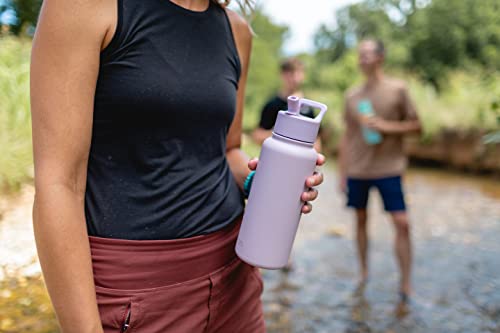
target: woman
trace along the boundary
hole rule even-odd
[[[80,1],[44,0],[32,49],[31,88],[35,174],[34,228],[39,256],[48,290],[63,332],[265,332],[260,299],[262,283],[258,270],[236,259],[234,246],[243,210],[243,185],[250,172],[257,167],[257,160],[250,161],[240,149],[241,126],[245,87],[251,48],[251,30],[246,22],[221,4],[207,0],[86,0]],[[310,201],[318,194],[313,189],[303,194],[304,214],[311,211]],[[308,187],[320,185],[323,175],[315,174],[306,181]],[[318,166],[325,161],[321,155]]]

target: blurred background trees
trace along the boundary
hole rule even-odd
[[[310,69],[309,90],[322,92],[322,96],[337,109],[342,106],[340,94],[359,80],[354,51],[357,41],[363,38],[378,38],[385,42],[387,50],[387,65],[389,72],[408,81],[424,121],[425,130],[424,139],[429,140],[443,129],[452,128],[460,130],[490,130],[498,127],[500,112],[500,2],[496,0],[475,1],[471,0],[366,0],[340,9],[336,14],[336,21],[321,26],[315,36],[315,51]],[[338,114],[332,125],[336,127],[340,120]],[[331,88],[337,89],[338,94],[332,93]]]
[[[389,65],[417,73],[422,79],[433,84],[438,89],[445,83],[448,72],[454,69],[482,70],[486,73],[498,71],[500,67],[500,3],[495,0],[476,1],[472,0],[435,0],[431,1],[403,0],[367,0],[341,9],[337,14],[337,23],[329,27],[323,25],[316,35],[316,45],[327,61],[335,61],[341,57],[361,38],[372,37],[379,38],[386,42],[390,50],[387,61]]]
[[[384,40],[387,50],[387,68],[390,74],[407,80],[424,124],[423,142],[429,142],[446,130],[484,133],[498,130],[500,114],[500,1],[493,0],[363,0],[338,10],[330,22],[319,27],[314,37],[314,47],[310,52],[298,55],[306,63],[307,77],[304,89],[307,97],[319,100],[329,105],[330,109],[324,122],[325,146],[332,152],[342,128],[343,93],[362,79],[357,67],[356,46],[360,38],[372,37]],[[29,115],[29,56],[32,36],[42,0],[0,0],[0,87],[0,162],[0,187],[16,188],[18,184],[31,177],[31,145]],[[283,46],[290,34],[288,27],[274,23],[258,6],[251,23],[255,33],[247,91],[244,130],[249,131],[256,127],[263,102],[275,93],[279,86],[279,62],[284,57]],[[498,135],[492,135],[485,142],[497,142]]]
[[[38,14],[43,0],[0,0],[0,22],[10,26],[10,32],[18,36],[24,34],[32,34],[34,26],[36,25]]]
[[[408,81],[422,115],[425,127],[425,139],[429,139],[444,128],[492,130],[498,126],[500,95],[500,2],[496,0],[475,1],[471,0],[365,0],[342,8],[336,12],[336,19],[320,27],[314,37],[315,48],[311,53],[299,55],[307,65],[308,75],[306,90],[308,96],[326,102],[334,111],[329,114],[330,125],[333,129],[333,142],[341,124],[341,112],[343,95],[347,89],[362,80],[357,68],[355,48],[360,39],[369,37],[384,40],[387,50],[387,67],[389,72]],[[252,62],[247,105],[247,129],[255,126],[260,106],[265,98],[272,94],[271,88],[277,89],[277,48],[287,35],[283,29],[279,34],[272,31],[278,28],[258,9],[253,25],[257,33]]]

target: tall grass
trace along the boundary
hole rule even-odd
[[[0,37],[0,44],[0,191],[14,190],[31,177],[32,171],[31,119],[29,112],[29,59],[31,44],[30,40],[22,40],[11,37]]]

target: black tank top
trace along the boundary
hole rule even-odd
[[[235,113],[237,86],[241,68],[229,21],[224,9],[211,2],[207,10],[200,12],[190,11],[167,0],[118,0],[118,18],[116,31],[109,44],[102,52],[95,95],[91,146],[88,164],[85,211],[89,235],[109,238],[132,239],[175,239],[210,233],[222,228],[234,221],[243,211],[243,198],[226,161],[226,137]]]

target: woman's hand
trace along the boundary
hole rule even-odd
[[[312,211],[312,206],[309,202],[315,200],[318,196],[318,191],[312,187],[320,185],[323,181],[324,178],[321,172],[316,171],[312,176],[308,177],[306,181],[306,186],[310,189],[301,195],[301,200],[305,203],[302,208],[302,213],[307,214]],[[250,170],[256,170],[258,163],[258,158],[253,158],[248,162],[248,166]],[[318,158],[316,162],[316,166],[322,166],[325,162],[325,156],[322,154],[318,154]]]

